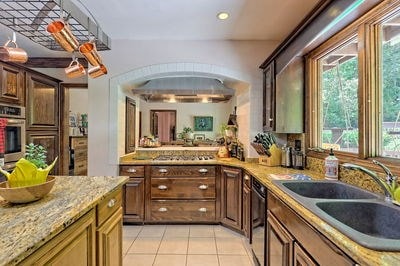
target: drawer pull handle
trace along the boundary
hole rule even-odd
[[[200,212],[207,212],[207,209],[204,207],[200,208],[197,210]]]
[[[110,208],[114,207],[116,202],[116,200],[115,199],[111,199],[108,203],[107,206]]]
[[[157,210],[160,212],[167,212],[167,208],[163,207],[162,207]]]
[[[167,190],[168,187],[165,185],[159,185],[158,188],[160,190]]]
[[[208,172],[208,170],[204,168],[202,168],[198,170],[198,172],[204,174]]]
[[[204,190],[208,189],[208,186],[204,184],[203,184],[198,187],[198,188],[202,190]]]
[[[166,173],[169,171],[166,169],[159,169],[159,173]]]
[[[137,170],[133,168],[131,168],[127,169],[127,172],[130,173],[136,173],[137,171]]]
[[[250,180],[250,177],[247,175],[245,175],[244,178],[246,180]]]

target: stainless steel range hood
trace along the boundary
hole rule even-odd
[[[185,76],[181,77],[169,77],[153,79],[148,81],[143,85],[136,88],[132,89],[133,94],[137,94],[146,101],[151,102],[167,102],[172,103],[176,102],[197,103],[201,102],[208,103],[227,102],[234,94],[234,90],[225,86],[220,80],[212,78],[202,77]]]

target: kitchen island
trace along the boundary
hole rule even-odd
[[[96,264],[95,260],[99,261],[99,254],[105,255],[103,250],[96,250],[96,241],[100,240],[102,233],[102,228],[111,220],[115,221],[109,228],[113,229],[112,233],[117,243],[122,241],[121,236],[122,232],[121,207],[121,188],[128,178],[121,176],[117,177],[103,176],[92,177],[84,176],[58,176],[54,186],[50,193],[40,200],[26,204],[11,204],[5,201],[0,196],[0,265],[30,264],[34,262],[45,262],[53,256],[55,262],[59,253],[65,260],[68,256],[66,250],[73,250],[74,245],[86,253],[87,261]],[[80,227],[84,233],[73,236],[74,232],[79,232]],[[85,240],[77,243],[76,239]],[[77,256],[77,260],[82,259]]]

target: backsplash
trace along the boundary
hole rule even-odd
[[[370,191],[375,192],[383,193],[380,187],[373,181],[371,177],[361,171],[346,169],[340,166],[339,169],[339,180],[343,182],[357,186]],[[324,174],[324,160],[317,158],[307,157],[307,169]]]

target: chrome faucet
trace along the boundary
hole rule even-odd
[[[342,166],[345,168],[355,170],[359,170],[365,173],[371,177],[382,189],[384,191],[385,197],[385,201],[390,202],[392,202],[393,198],[392,193],[389,186],[380,178],[378,176],[376,173],[368,169],[358,165],[348,163],[344,163]],[[385,172],[388,176],[387,182],[389,182],[389,175],[392,180],[391,182],[395,182],[395,179],[391,172],[386,166],[381,163],[374,160],[373,159],[373,163],[378,165],[383,168]]]
[[[391,182],[395,182],[397,181],[397,177],[394,176],[389,168],[380,162],[375,160],[372,160],[373,163],[381,167],[385,172],[387,176],[386,179],[387,184],[390,185],[393,183]]]

